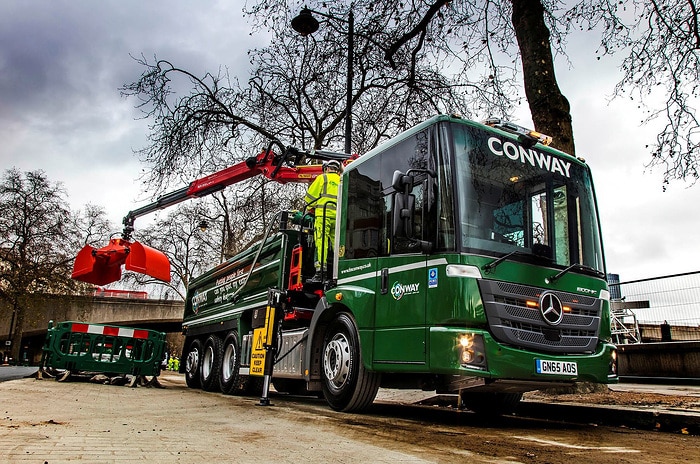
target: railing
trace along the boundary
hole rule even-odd
[[[622,282],[614,275],[608,275],[611,295],[611,322],[614,343],[634,343],[668,341],[691,341],[700,340],[700,271]]]
[[[157,376],[160,372],[161,362],[163,358],[165,342],[165,333],[155,331],[101,324],[67,321],[58,323],[54,326],[50,321],[43,349],[42,368],[64,369],[68,372],[91,372],[111,374],[127,374],[147,376]]]

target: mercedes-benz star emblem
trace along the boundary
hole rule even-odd
[[[563,318],[563,310],[561,301],[553,292],[544,292],[540,298],[540,311],[544,320],[550,325],[556,325],[560,324]]]

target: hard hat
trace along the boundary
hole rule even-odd
[[[339,161],[335,160],[330,160],[323,164],[325,164],[324,168],[336,172],[341,172],[341,164]]]

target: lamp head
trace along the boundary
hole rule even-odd
[[[292,19],[291,24],[292,28],[297,32],[303,36],[306,36],[315,32],[319,29],[319,23],[308,8],[303,8],[299,14],[299,15]]]

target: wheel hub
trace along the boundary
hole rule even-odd
[[[233,376],[236,359],[235,351],[232,345],[230,343],[226,348],[223,359],[222,366],[222,374],[223,378],[227,381]]]
[[[211,374],[213,363],[213,347],[207,347],[204,354],[202,367],[203,377],[204,378],[208,379]]]
[[[333,387],[338,388],[342,387],[347,380],[350,369],[350,363],[351,359],[350,352],[350,345],[346,337],[342,334],[337,334],[325,347],[323,359],[323,367],[326,378]]]
[[[194,375],[194,372],[198,364],[199,360],[199,353],[197,350],[189,351],[186,361],[186,372],[190,375]]]

